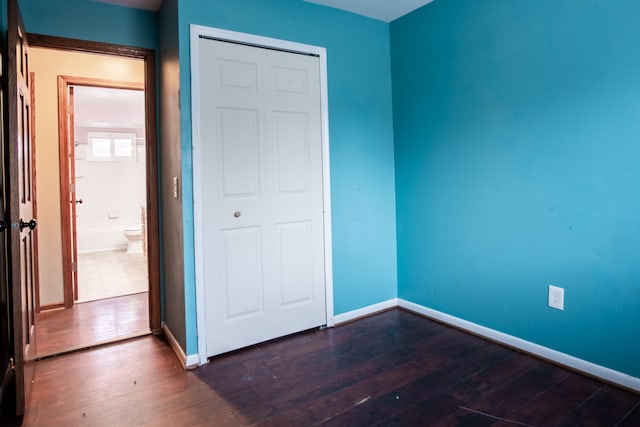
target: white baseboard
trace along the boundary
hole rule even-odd
[[[166,324],[163,321],[162,327],[167,340],[179,359],[184,369],[191,369],[196,368],[199,364],[199,358],[197,354],[187,356]]]
[[[201,365],[200,360],[198,354],[194,354],[190,355],[187,355],[185,363],[185,369],[194,369]],[[205,363],[206,365],[206,360]]]
[[[355,320],[359,318],[369,316],[388,309],[394,308],[398,306],[398,299],[394,298],[386,301],[341,314],[334,316],[334,321],[335,325],[337,325]]]
[[[516,349],[571,369],[636,391],[640,391],[640,379],[587,361],[516,337],[440,312],[399,298],[398,306],[407,310],[413,312],[496,342]]]

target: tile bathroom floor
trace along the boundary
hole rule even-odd
[[[84,302],[144,292],[148,290],[147,258],[141,254],[129,254],[124,250],[115,250],[82,254],[78,254],[78,288],[79,298],[77,302]]]

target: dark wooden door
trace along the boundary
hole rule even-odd
[[[3,174],[0,174],[0,207],[2,210],[0,216],[0,408],[4,407],[3,402],[8,396],[12,371],[12,361],[13,355],[11,331],[10,289],[6,274],[9,261],[6,250],[7,240],[9,236],[8,227],[9,221],[6,210],[7,204],[5,200],[6,184]],[[0,111],[4,111],[5,101],[4,85],[0,85]],[[4,136],[5,126],[4,120],[0,120],[0,131]],[[4,142],[4,138],[1,138],[2,150],[0,153],[0,158],[5,159],[2,155],[5,151]],[[3,80],[7,77],[0,72]],[[4,50],[0,61],[4,59]]]
[[[33,178],[30,104],[31,100],[29,79],[28,50],[26,35],[18,6],[17,0],[8,0],[7,103],[8,131],[7,143],[9,206],[9,213],[11,225],[9,251],[9,260],[11,295],[16,389],[16,412],[20,415],[24,413],[32,382],[36,352],[35,329],[36,320],[34,282],[34,246],[33,231],[36,226],[36,220],[33,216]]]

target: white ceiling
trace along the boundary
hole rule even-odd
[[[303,0],[305,1],[334,8],[340,9],[386,22],[390,22],[434,0]],[[114,4],[129,7],[154,11],[158,10],[163,0],[95,0],[101,2]]]
[[[425,5],[434,0],[303,0],[305,1],[335,8],[340,9],[386,22],[390,22]]]
[[[76,126],[85,127],[110,128],[143,128],[145,121],[144,91],[80,86],[74,86],[74,121]]]
[[[148,10],[152,11],[156,11],[161,7],[162,0],[95,0],[95,1],[114,4],[127,7]]]

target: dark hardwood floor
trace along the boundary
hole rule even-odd
[[[120,339],[125,339],[150,333],[148,309],[148,292],[135,294],[75,304],[73,308],[47,311],[38,314],[36,333],[37,351],[38,358],[97,345]]]
[[[114,426],[148,425],[153,426],[231,426],[246,425],[291,426],[321,425],[338,426],[400,425],[409,426],[640,426],[640,395],[611,386],[400,310],[394,310],[328,330],[307,332],[215,358],[210,364],[186,373],[163,338],[150,336],[118,344],[37,362],[35,381],[24,426],[67,426],[71,425]]]

